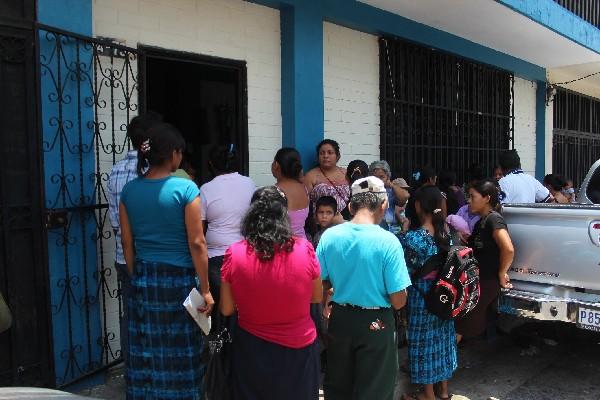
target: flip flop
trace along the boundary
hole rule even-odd
[[[436,398],[440,400],[451,400],[453,396],[453,394],[449,394],[447,397],[443,397],[436,394]]]

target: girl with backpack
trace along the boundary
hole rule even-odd
[[[413,280],[412,285],[408,289],[408,343],[409,369],[412,383],[424,385],[424,390],[418,393],[404,394],[402,400],[420,400],[451,399],[448,390],[448,381],[457,367],[457,350],[453,320],[442,320],[427,310],[422,293],[427,293],[434,284],[437,273],[429,274],[421,278],[417,278],[418,273],[428,259],[449,246],[450,239],[445,227],[444,215],[442,211],[443,197],[439,189],[434,186],[424,186],[414,194],[416,214],[420,223],[418,227],[399,236],[405,255],[406,263]]]
[[[506,288],[511,288],[508,272],[514,256],[514,249],[504,219],[498,211],[500,207],[499,196],[499,190],[495,182],[488,180],[483,180],[473,184],[469,189],[469,211],[481,217],[474,228],[468,244],[472,248],[480,268],[480,296],[477,306],[464,317],[456,322],[457,342],[461,340],[463,336],[471,337],[483,334],[487,325],[487,317],[492,313],[496,312],[495,308],[501,287]]]

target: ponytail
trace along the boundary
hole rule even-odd
[[[442,249],[448,249],[450,242],[449,235],[446,228],[444,211],[442,210],[443,198],[442,194],[438,188],[434,186],[424,186],[415,192],[415,203],[419,203],[421,211],[423,214],[431,215],[434,232],[433,236],[437,246]]]
[[[161,123],[154,126],[148,130],[138,149],[138,160],[137,169],[138,175],[142,176],[147,168],[160,165],[171,159],[174,151],[185,151],[185,141],[179,131],[172,125],[165,123]]]

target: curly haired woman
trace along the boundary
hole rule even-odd
[[[320,268],[311,243],[305,239],[294,237],[287,214],[287,201],[283,192],[275,186],[258,189],[253,196],[251,204],[242,224],[242,233],[245,239],[230,246],[225,255],[222,271],[222,279],[220,308],[223,315],[231,315],[236,308],[238,312],[238,324],[233,342],[233,381],[234,399],[274,399],[302,400],[318,398],[319,373],[319,352],[316,329],[310,315],[310,303],[321,302],[323,291],[320,276]]]

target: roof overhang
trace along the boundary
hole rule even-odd
[[[600,62],[600,34],[599,30],[570,13],[551,0],[532,2],[544,5],[543,9],[519,9],[518,4],[523,3],[510,0],[417,0],[358,0],[358,1],[463,38],[481,45],[518,58],[547,69],[563,68],[574,65],[589,64]],[[555,22],[561,18],[577,18],[569,24]],[[560,23],[566,26],[560,31]]]

